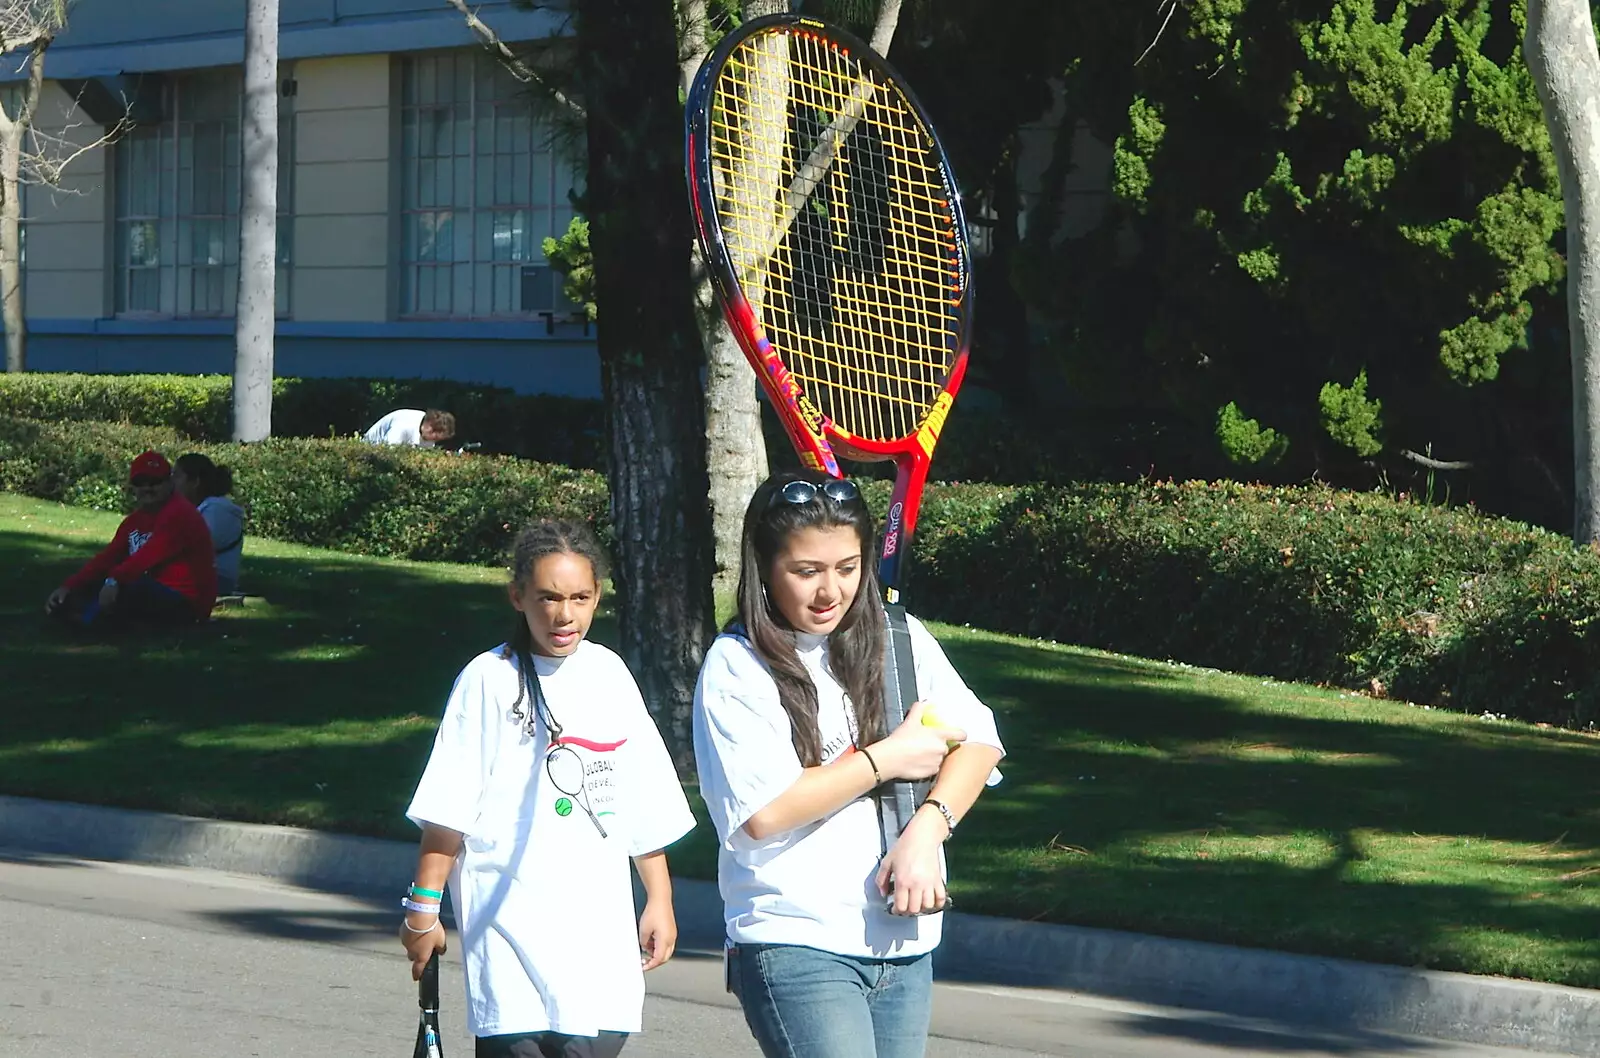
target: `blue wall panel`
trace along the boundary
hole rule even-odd
[[[597,398],[600,394],[598,359],[593,342],[552,340],[520,342],[500,340],[358,339],[280,336],[276,341],[275,370],[279,376],[342,377],[444,378],[506,386],[521,392]],[[28,340],[30,370],[105,373],[232,373],[234,343],[230,334],[154,335],[105,335],[34,332]]]
[[[80,0],[72,8],[68,27],[48,53],[45,72],[52,79],[72,79],[242,63],[244,3],[207,0]],[[470,45],[476,41],[458,13],[436,0],[280,0],[280,52],[284,59],[410,51]],[[473,5],[505,40],[529,40],[563,32],[564,20],[549,11],[513,9],[509,0],[488,0]],[[21,75],[13,63],[0,70],[0,81],[16,80]]]

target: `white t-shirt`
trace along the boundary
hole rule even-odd
[[[582,790],[557,790],[546,768],[549,734],[541,721],[533,738],[511,713],[520,680],[516,664],[497,649],[479,655],[462,670],[451,692],[430,758],[407,814],[414,821],[459,831],[466,837],[449,880],[466,968],[467,1028],[475,1036],[548,1031],[591,1037],[601,1031],[638,1032],[641,1026],[644,986],[628,857],[661,850],[693,828],[694,821],[668,753],[624,661],[604,646],[585,641],[566,659],[533,658],[550,710],[562,731],[560,741],[583,759]],[[608,836],[603,838],[581,804],[583,794]],[[533,703],[525,698],[520,710],[532,716]]]
[[[432,448],[436,442],[424,440],[421,434],[421,424],[426,415],[425,410],[411,409],[400,409],[387,414],[367,430],[363,438],[370,444],[409,445]]]
[[[212,539],[219,585],[232,589],[237,587],[239,578],[245,515],[241,507],[226,496],[210,496],[198,503],[197,509],[208,526]]]
[[[878,808],[871,796],[859,798],[825,818],[758,842],[742,826],[794,784],[804,771],[791,739],[791,724],[768,668],[743,638],[723,634],[711,646],[697,682],[694,719],[695,751],[702,792],[721,841],[718,871],[728,937],[732,942],[802,945],[842,955],[873,958],[913,957],[932,950],[941,939],[942,915],[909,917],[889,915],[874,882],[882,854]],[[909,623],[919,697],[936,706],[941,717],[966,731],[969,742],[1002,749],[992,712],[967,688],[927,629],[913,617]],[[799,634],[797,651],[817,690],[823,764],[853,750],[854,718],[844,691],[828,670],[826,637]]]

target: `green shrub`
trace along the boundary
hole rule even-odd
[[[484,451],[591,469],[602,465],[603,413],[598,401],[542,395],[520,395],[507,388],[439,380],[338,378],[279,378],[274,380],[273,433],[278,437],[348,437],[362,432],[388,412],[400,407],[436,407],[453,412],[458,422],[458,441],[480,443]],[[101,421],[170,428],[193,440],[221,443],[231,439],[231,377],[222,375],[115,375],[52,373],[0,374],[0,416],[49,421]]]
[[[590,469],[604,468],[604,412],[599,400],[519,395],[510,389],[440,380],[356,378],[279,378],[274,381],[273,433],[279,437],[349,436],[362,432],[385,413],[399,407],[438,407],[456,414],[460,441],[482,443],[483,451]],[[1150,472],[1152,463],[1180,478],[1226,474],[1209,431],[1184,422],[1146,420],[1124,411],[1019,418],[958,404],[933,459],[933,480],[1006,483],[1136,480]],[[222,375],[127,375],[25,373],[0,376],[0,417],[115,422],[168,427],[193,440],[221,443],[231,439],[231,377]],[[771,466],[788,466],[797,461],[775,415],[764,405],[763,426]],[[873,477],[893,477],[893,463],[849,464],[852,473]]]
[[[1320,488],[1265,488],[1226,483],[1141,484],[974,491],[940,514],[927,513],[915,547],[911,608],[932,617],[998,630],[1287,679],[1368,688],[1377,680],[1387,693],[1423,702],[1563,724],[1593,722],[1600,688],[1600,639],[1593,630],[1600,613],[1600,557],[1553,533],[1474,512]]]
[[[0,419],[0,489],[100,509],[126,510],[124,482],[131,457],[153,447],[173,458],[187,451],[200,451],[235,469],[235,497],[249,508],[251,534],[359,553],[423,560],[491,564],[501,562],[510,539],[523,524],[540,517],[581,518],[607,535],[607,498],[603,479],[593,472],[499,456],[467,456],[344,440],[282,439],[249,446],[193,443],[169,429],[105,423],[45,422]]]
[[[1550,532],[1464,510],[1329,489],[1149,482],[1054,486],[930,485],[912,544],[907,597],[913,611],[930,618],[1225,669],[1365,689],[1381,683],[1386,693],[1415,701],[1566,725],[1600,720],[1600,555]],[[174,455],[194,447],[236,468],[239,499],[251,505],[253,533],[361,553],[486,563],[498,562],[513,529],[531,518],[553,515],[581,518],[606,529],[606,486],[598,474],[498,457],[469,457],[335,440],[278,440],[255,446],[194,445],[169,429],[110,424],[0,420],[0,488],[86,506],[121,507],[127,459],[150,445]],[[880,519],[888,500],[889,482],[871,479],[864,490]]]

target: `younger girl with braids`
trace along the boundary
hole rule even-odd
[[[886,616],[873,564],[874,522],[854,483],[805,470],[776,474],[757,489],[745,516],[736,620],[708,651],[697,686],[694,719],[695,750],[702,792],[721,841],[718,872],[728,938],[728,981],[766,1058],[919,1058],[924,1053],[931,1006],[931,952],[939,943],[946,900],[943,846],[994,773],[1003,752],[992,712],[967,688],[929,632],[913,618],[908,621],[919,700],[896,729],[888,730],[884,697]],[[901,831],[883,824],[872,794],[885,782],[931,778],[932,789]]]
[[[509,641],[472,659],[455,680],[427,766],[407,815],[423,828],[420,857],[400,933],[416,979],[433,954],[446,949],[438,906],[448,878],[464,954],[468,1022],[479,1058],[604,1058],[618,1054],[628,1034],[641,1029],[645,971],[671,957],[677,934],[664,848],[693,828],[693,820],[671,760],[630,673],[616,653],[585,639],[599,602],[605,560],[590,531],[575,522],[547,521],[526,527],[516,540],[509,597],[517,616]],[[647,895],[636,924],[627,862],[630,855]]]

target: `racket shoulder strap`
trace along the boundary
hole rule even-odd
[[[892,732],[903,723],[910,708],[918,699],[914,654],[905,609],[900,603],[886,603],[887,630],[884,681],[885,720],[888,731]],[[894,781],[883,784],[875,793],[878,802],[882,847],[885,854],[898,838],[931,789],[931,780],[914,782]]]

